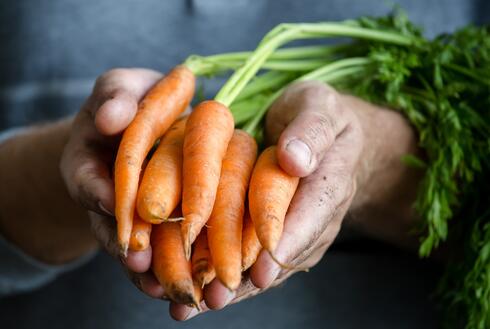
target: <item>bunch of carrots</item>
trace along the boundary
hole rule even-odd
[[[152,270],[168,295],[173,301],[199,306],[201,293],[200,289],[216,277],[231,290],[238,288],[242,273],[254,263],[262,246],[272,254],[281,235],[284,217],[298,184],[299,178],[287,176],[278,165],[274,147],[265,150],[257,161],[257,144],[254,138],[245,131],[235,128],[233,116],[227,106],[215,100],[202,102],[187,116],[179,117],[189,105],[193,97],[195,82],[194,74],[184,66],[177,66],[152,88],[140,103],[137,115],[124,134],[119,147],[115,165],[116,203],[116,216],[118,223],[118,237],[123,254],[129,250],[145,250],[151,242],[153,250]],[[147,156],[158,139],[158,145],[146,164]],[[250,214],[243,217],[246,211],[247,191]]]
[[[380,31],[347,23],[282,24],[267,34],[254,52],[232,53],[205,57],[191,56],[182,64],[175,67],[151,89],[141,101],[135,118],[125,131],[119,146],[114,170],[118,239],[122,253],[126,254],[128,250],[144,250],[151,244],[153,252],[152,270],[170,298],[176,302],[199,306],[202,294],[201,288],[216,278],[231,290],[239,288],[242,272],[252,266],[262,248],[273,255],[281,236],[286,213],[299,183],[299,178],[289,176],[279,166],[274,145],[266,148],[258,155],[262,137],[261,121],[268,108],[290,82],[305,80],[317,80],[329,82],[357,73],[368,63],[367,59],[354,57],[337,60],[344,46],[309,46],[279,49],[284,44],[293,40],[342,36],[358,38],[400,45],[410,45],[411,38],[392,31]],[[213,100],[201,101],[188,116],[182,116],[194,97],[196,77],[220,74],[231,70],[235,70]]]

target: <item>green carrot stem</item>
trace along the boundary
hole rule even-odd
[[[235,101],[230,107],[230,111],[232,112],[236,126],[240,126],[250,120],[255,114],[255,109],[260,109],[263,105],[269,98],[270,94],[263,93],[259,93],[242,101]]]
[[[337,70],[353,66],[360,66],[369,64],[371,62],[368,58],[362,57],[356,57],[352,58],[348,58],[337,61],[319,68],[298,78],[297,81],[318,80],[323,81],[321,77],[328,77],[328,74]]]
[[[330,60],[313,59],[308,60],[268,60],[263,64],[262,68],[265,69],[279,71],[307,71],[315,69],[321,66],[326,64]],[[224,68],[232,69],[236,69],[243,65],[243,61],[233,60],[235,61],[223,61],[214,65],[221,66]]]
[[[255,51],[251,55],[244,64],[244,65],[237,70],[235,72],[223,86],[214,99],[228,107],[242,90],[249,81],[257,72],[268,57],[273,51],[286,42],[297,32],[293,29],[291,29],[279,34],[266,42],[261,42]],[[269,34],[267,34],[265,40]]]
[[[247,58],[253,53],[248,51],[246,52],[235,52],[204,56],[192,55],[187,58],[184,64],[191,69],[196,76],[211,75],[216,75],[228,70],[237,68],[244,63]],[[317,59],[317,60],[330,58],[334,55],[347,49],[350,45],[344,44],[339,45],[328,45],[308,46],[294,47],[279,49],[270,55],[270,61],[283,60],[300,60]]]
[[[306,46],[294,47],[279,49],[272,54],[268,59],[275,60],[288,60],[299,59],[322,58],[328,57],[349,47],[351,45],[319,45],[317,46]],[[250,50],[245,52],[237,52],[212,55],[204,57],[206,59],[212,61],[245,61],[252,53]]]
[[[396,32],[386,31],[382,31],[348,25],[340,23],[302,23],[300,24],[282,24],[278,26],[266,35],[255,51],[249,57],[242,67],[235,72],[216,95],[215,100],[220,102],[227,106],[231,104],[248,82],[257,72],[272,53],[280,46],[290,41],[298,39],[323,38],[327,37],[340,36],[357,38],[373,40],[406,46],[416,42],[415,38],[406,36]]]
[[[369,60],[365,58],[350,58],[348,59],[340,60],[298,78],[294,81],[302,81],[315,80],[327,83],[331,83],[339,79],[354,75],[362,71],[367,64],[369,64]],[[251,120],[247,122],[243,128],[244,130],[253,136],[257,133],[257,129],[264,116],[268,109],[273,103],[284,91],[286,87],[283,87],[274,93],[264,102],[262,107],[257,111]]]
[[[485,78],[474,73],[474,70],[470,70],[464,67],[462,67],[458,65],[450,63],[446,63],[448,64],[442,64],[446,67],[454,71],[464,75],[477,81],[490,86],[490,78]]]
[[[251,81],[236,98],[234,102],[238,102],[269,89],[276,89],[283,85],[294,78],[295,74],[287,72],[283,72],[269,71],[254,78]]]

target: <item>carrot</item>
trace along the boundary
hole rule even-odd
[[[259,241],[252,221],[248,212],[246,211],[243,222],[242,243],[242,271],[246,271],[255,263],[260,252],[262,248],[262,246]]]
[[[132,228],[129,245],[129,249],[135,251],[140,251],[144,250],[149,247],[150,241],[150,236],[152,228],[152,224],[148,223],[144,221],[139,217],[137,213],[134,213]]]
[[[138,187],[139,176],[142,164],[145,158],[157,139],[164,134],[169,127],[186,108],[189,104],[193,96],[195,83],[195,78],[192,72],[184,66],[177,66],[148,92],[140,103],[137,114],[122,136],[115,163],[115,212],[118,225],[118,239],[122,253],[126,254],[129,242]]]
[[[193,282],[194,288],[194,292],[196,301],[200,302],[203,301],[204,297],[203,290],[201,286],[195,281]],[[201,310],[200,304],[196,305],[193,305],[199,310]]]
[[[209,283],[216,277],[216,273],[211,258],[206,231],[205,227],[201,231],[196,240],[194,244],[194,248],[191,261],[192,265],[192,271],[193,277],[195,281],[200,287],[204,287],[205,285]]]
[[[290,176],[283,171],[278,164],[275,145],[265,149],[259,157],[252,174],[249,191],[249,211],[259,240],[262,246],[272,255],[278,243],[282,233],[285,216],[291,201],[297,188],[299,182],[299,178]]]
[[[218,279],[231,290],[237,289],[241,281],[241,266],[242,258],[241,254],[242,226],[246,194],[250,178],[257,155],[257,144],[251,136],[242,130],[235,130],[223,160],[221,174],[214,206],[212,213],[207,224],[208,237],[211,254]]]
[[[182,208],[184,219],[182,223],[182,231],[184,242],[184,247],[188,260],[190,256],[191,245],[194,241],[211,214],[215,199],[221,171],[222,161],[225,155],[228,144],[233,134],[234,126],[233,116],[227,107],[216,101],[206,101],[199,104],[189,116],[185,130],[183,157],[183,189]]]
[[[181,232],[180,223],[163,223],[154,226],[151,237],[152,253],[152,269],[155,276],[164,289],[169,298],[178,303],[192,305],[199,307],[199,302],[196,296],[191,271],[191,264],[185,257]]]
[[[173,124],[167,132],[162,138],[156,150],[150,160],[144,174],[138,191],[137,202],[137,210],[142,219],[150,223],[157,224],[167,220],[171,213],[179,203],[181,198],[182,184],[182,159],[184,132],[187,118],[183,118]]]

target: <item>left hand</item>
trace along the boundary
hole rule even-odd
[[[129,125],[137,111],[139,101],[154,84],[162,78],[162,74],[152,70],[137,68],[120,68],[107,71],[98,78],[91,94],[82,107],[75,119],[66,145],[63,154],[60,167],[67,188],[72,198],[89,211],[91,226],[98,241],[109,254],[120,260],[126,273],[135,285],[142,291],[151,297],[160,298],[164,297],[164,291],[150,270],[152,247],[140,252],[129,251],[127,258],[120,258],[116,238],[116,222],[112,214],[114,207],[114,183],[110,174],[122,131]]]
[[[340,94],[330,87],[318,82],[305,82],[291,85],[272,106],[267,116],[266,129],[268,140],[271,144],[277,144],[279,165],[290,175],[303,177],[292,201],[285,221],[283,234],[275,253],[276,258],[283,263],[293,266],[296,270],[282,269],[270,256],[267,252],[262,252],[237,291],[231,292],[216,279],[205,288],[205,304],[202,309],[220,309],[230,303],[234,303],[257,294],[265,289],[278,285],[298,270],[312,267],[317,264],[338,234],[344,217],[355,195],[359,170],[359,160],[363,151],[364,137],[359,118]],[[172,303],[170,307],[170,313],[176,320],[186,320],[198,314],[197,310],[186,306]]]

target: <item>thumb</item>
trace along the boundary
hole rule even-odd
[[[274,112],[279,112],[281,107],[287,104],[288,108],[294,107],[297,112],[281,134],[277,143],[277,155],[280,166],[291,175],[299,177],[306,177],[316,170],[323,157],[336,138],[346,127],[348,122],[347,115],[340,101],[340,95],[332,88],[320,82],[310,81],[298,83],[290,87],[270,110]]]
[[[94,105],[89,107],[89,111],[94,115],[96,129],[103,135],[114,135],[120,133],[127,127],[134,117],[137,111],[138,104],[141,99],[146,93],[158,80],[162,78],[161,74],[155,71],[144,69],[114,69],[105,73],[97,79],[91,98]]]

